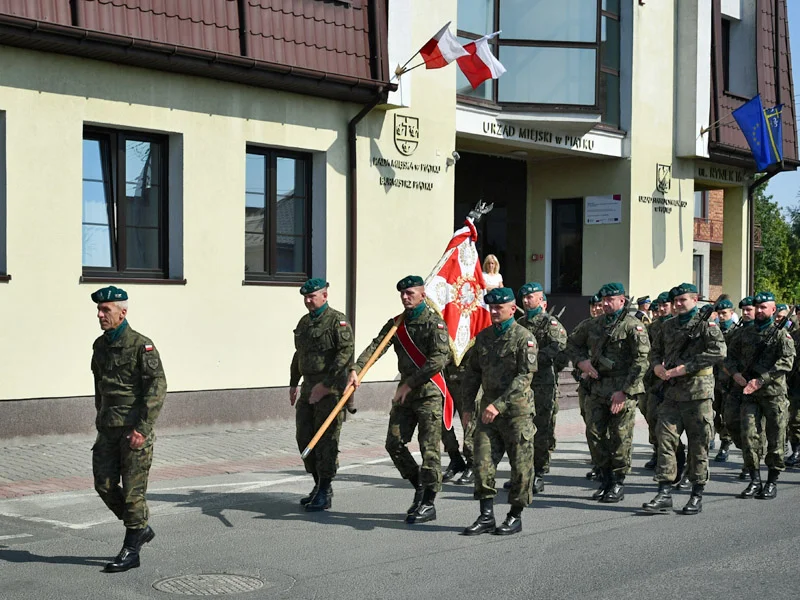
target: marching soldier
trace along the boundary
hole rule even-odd
[[[463,431],[463,458],[459,448],[454,428],[446,429],[442,423],[442,440],[444,447],[450,458],[450,463],[442,475],[442,482],[451,481],[460,471],[461,476],[455,483],[461,485],[474,483],[474,443],[473,439],[474,427],[474,419],[468,418],[468,415],[474,415],[474,407],[465,407],[463,400],[462,386],[466,367],[471,349],[466,352],[458,366],[452,361],[445,368],[444,375],[447,387],[453,399],[455,410],[461,420]]]
[[[796,356],[793,367],[787,379],[787,383],[789,402],[789,408],[787,430],[787,437],[791,447],[791,453],[785,457],[785,465],[788,467],[794,467],[800,465],[800,374],[798,374],[798,370],[800,358]],[[800,329],[794,327],[791,334],[796,350],[800,344]]]
[[[112,562],[105,565],[106,572],[121,572],[141,566],[139,554],[143,545],[156,537],[148,523],[149,515],[146,493],[155,437],[154,426],[165,399],[167,384],[159,354],[152,341],[130,327],[127,320],[128,294],[122,289],[109,286],[92,293],[91,298],[97,305],[97,315],[103,334],[94,342],[91,368],[94,376],[97,438],[92,450],[92,461],[95,489],[108,508],[125,524],[126,530],[122,549]]]
[[[714,400],[712,406],[714,413],[714,427],[720,438],[720,449],[714,459],[715,462],[725,462],[728,457],[732,438],[724,418],[724,400],[730,388],[730,376],[726,373],[721,364],[715,365],[715,385]],[[717,300],[714,309],[718,317],[720,329],[725,339],[736,330],[734,318],[734,305],[726,295]]]
[[[744,462],[750,476],[750,483],[739,497],[747,498],[773,499],[777,494],[777,483],[780,473],[784,468],[784,451],[786,431],[786,416],[788,408],[786,381],[786,375],[791,371],[795,355],[794,343],[788,331],[779,328],[774,318],[776,310],[774,295],[769,292],[760,292],[753,299],[755,310],[755,324],[742,329],[742,333],[733,339],[726,365],[735,384],[742,388],[743,398],[741,411],[743,452]],[[759,468],[760,464],[761,437],[758,423],[764,417],[767,448],[763,458],[768,468],[768,481],[762,486]]]
[[[556,317],[546,313],[542,305],[543,288],[539,282],[530,282],[521,287],[518,294],[526,311],[524,316],[519,318],[517,322],[535,335],[538,349],[537,363],[539,367],[533,377],[532,386],[535,409],[534,423],[536,431],[534,439],[534,475],[533,494],[544,491],[544,474],[549,471],[551,451],[551,440],[554,436],[555,421],[554,416],[557,399],[557,374],[554,370],[554,360],[566,347],[567,334],[563,326]]]
[[[499,535],[511,535],[521,531],[521,513],[532,500],[531,477],[533,471],[535,426],[532,418],[535,411],[532,395],[531,382],[537,367],[537,350],[536,337],[514,320],[516,305],[513,291],[509,288],[497,288],[485,294],[485,302],[489,307],[492,325],[478,334],[466,371],[464,385],[464,400],[471,407],[481,386],[483,393],[476,418],[475,445],[475,499],[480,501],[480,517],[463,531],[463,535],[476,535],[489,532]],[[496,468],[504,453],[508,453],[511,470],[511,486],[508,497],[511,508],[504,522],[496,527],[493,506],[493,500],[497,493],[495,482]]]
[[[400,280],[396,286],[404,308],[404,320],[390,341],[397,356],[400,381],[393,398],[386,441],[386,449],[402,477],[410,482],[415,490],[414,500],[407,511],[406,522],[410,524],[436,520],[434,500],[441,487],[441,438],[442,402],[446,387],[441,373],[450,359],[449,335],[443,319],[427,305],[423,278],[411,275]],[[348,383],[358,387],[357,373],[361,371],[394,324],[394,320],[390,319],[369,346],[362,352],[349,376]],[[422,467],[418,465],[407,447],[418,425],[419,429],[418,439],[422,456]],[[379,357],[384,355],[389,348],[388,344]]]
[[[671,486],[678,473],[676,454],[682,432],[686,431],[688,441],[687,474],[692,486],[691,497],[682,510],[683,514],[694,515],[702,511],[702,496],[708,477],[708,448],[712,433],[712,401],[714,393],[714,365],[724,359],[726,354],[725,342],[717,324],[706,320],[711,313],[697,309],[697,288],[694,284],[684,283],[673,290],[673,305],[678,315],[664,324],[662,332],[652,349],[653,374],[665,382],[664,398],[658,409],[657,439],[658,443],[658,463],[655,480],[659,482],[659,491],[654,499],[642,505],[646,512],[665,513],[672,507]]]
[[[584,327],[573,332],[568,339],[568,352],[573,362],[588,378],[589,388],[585,403],[588,418],[587,434],[593,457],[602,471],[603,483],[591,498],[602,502],[615,503],[624,499],[624,479],[630,469],[633,433],[638,395],[644,392],[642,380],[648,367],[649,339],[643,324],[628,313],[624,287],[621,283],[608,283],[599,290],[603,300],[604,316],[595,318]]]
[[[653,387],[658,384],[651,368],[649,368],[643,380],[646,392],[640,396],[639,408],[648,426],[649,441],[653,448],[653,452],[650,458],[643,468],[650,469],[655,469],[657,462],[657,444],[655,427],[656,421],[656,412],[658,401]],[[671,317],[671,307],[668,297],[668,292],[663,292],[650,305],[654,321],[647,328],[651,346],[651,352],[654,342],[654,338],[658,336],[664,321]]]
[[[649,296],[638,297],[636,301],[638,309],[634,316],[645,324],[649,326],[652,322],[653,315],[651,311],[651,300]]]
[[[308,313],[301,318],[294,332],[295,352],[290,367],[290,404],[296,408],[296,439],[301,452],[306,448],[319,428],[334,409],[346,387],[346,379],[353,362],[354,342],[352,329],[344,314],[328,306],[328,284],[324,279],[314,278],[306,281],[300,289]],[[299,501],[306,511],[321,511],[331,508],[333,493],[331,484],[338,468],[338,448],[343,416],[340,412],[309,455],[303,459],[306,471],[313,476],[314,486],[310,494]],[[303,381],[299,399],[297,386],[302,376]]]

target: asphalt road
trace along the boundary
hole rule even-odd
[[[585,479],[587,451],[579,436],[560,442],[546,489],[523,514],[523,533],[509,537],[486,535],[470,538],[457,535],[477,517],[478,505],[469,489],[448,483],[437,500],[438,520],[410,527],[401,521],[413,495],[386,458],[344,465],[336,481],[333,510],[308,515],[297,503],[311,485],[298,468],[154,482],[149,493],[156,539],[142,550],[142,567],[122,574],[104,574],[101,566],[119,550],[123,530],[91,490],[36,495],[0,501],[0,596],[3,600],[122,599],[187,597],[155,588],[166,578],[183,577],[184,592],[207,587],[209,579],[189,576],[222,574],[253,577],[237,583],[261,585],[260,589],[229,595],[240,599],[320,599],[501,598],[682,599],[797,598],[798,592],[800,472],[787,472],[780,481],[777,500],[740,500],[734,496],[746,485],[736,478],[742,461],[738,451],[722,468],[715,465],[700,516],[644,515],[637,508],[656,493],[651,473],[639,467],[650,455],[638,426],[634,473],[627,480],[625,501],[615,506],[589,501],[594,486]],[[502,519],[508,507],[502,490],[495,508]],[[675,494],[676,509],[686,503],[687,491]],[[508,466],[500,465],[500,481],[508,475]],[[217,585],[233,586],[231,577]]]

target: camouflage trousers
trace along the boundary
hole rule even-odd
[[[727,426],[724,416],[724,399],[726,395],[725,391],[718,387],[715,387],[715,392],[712,406],[714,414],[714,431],[719,435],[721,443],[732,443],[732,436]],[[712,440],[713,438],[713,431],[712,433]]]
[[[442,475],[441,467],[442,399],[441,395],[437,394],[414,399],[407,399],[404,404],[394,403],[391,409],[385,447],[393,462],[403,478],[412,480],[418,476],[421,485],[436,492],[440,491]],[[422,464],[420,468],[407,446],[418,426],[418,440],[422,457]]]
[[[588,414],[586,411],[586,400],[588,393],[585,387],[579,382],[577,389],[579,408],[581,416],[585,424],[585,433],[590,454],[592,465],[597,466],[597,458],[595,454],[595,449],[589,441],[589,423]]]
[[[465,412],[462,400],[455,395],[454,396],[455,413],[461,418],[463,430],[463,456],[467,463],[472,465],[474,456],[474,445],[473,436],[475,428],[475,412],[474,407],[470,407]],[[454,428],[447,430],[442,422],[442,441],[445,451],[450,454],[459,452],[459,443]],[[471,415],[471,419],[464,426],[463,419],[464,413]]]
[[[788,412],[788,402],[785,396],[761,397],[743,396],[741,412],[744,467],[749,471],[758,470],[760,466],[760,458],[763,449],[762,442],[762,431],[761,427],[763,418],[763,431],[766,436],[766,449],[763,453],[764,462],[769,469],[781,471],[785,470],[784,459],[784,449],[786,438],[786,427]]]
[[[658,407],[662,399],[653,391],[649,391],[639,396],[638,407],[644,417],[648,427],[648,439],[650,444],[657,449],[657,437],[656,432]]]
[[[713,432],[713,411],[711,398],[696,400],[685,400],[680,397],[686,393],[676,387],[668,386],[658,410],[657,436],[658,444],[658,462],[654,479],[659,482],[673,482],[677,476],[676,451],[680,443],[681,434],[685,431],[688,439],[685,474],[693,484],[705,484],[708,479],[708,448]]]
[[[127,436],[132,430],[128,427],[104,427],[98,429],[98,434],[92,450],[92,462],[95,490],[106,505],[129,529],[144,529],[148,523],[149,513],[146,498],[149,471],[152,463],[154,434],[147,438],[144,446],[137,450],[131,450]]]
[[[733,443],[744,452],[742,412],[743,400],[742,388],[737,386],[738,389],[728,393],[725,397],[723,403],[723,416]],[[760,445],[758,449],[758,456],[763,457],[766,446],[766,437],[764,431],[764,420],[763,417],[757,425],[760,435]]]
[[[534,446],[534,473],[543,473],[549,470],[551,453],[555,437],[555,417],[557,413],[556,388],[555,384],[547,385],[533,385],[535,412],[533,422],[535,427]]]
[[[790,398],[787,426],[787,438],[794,450],[796,445],[800,445],[800,396],[794,396]]]
[[[480,421],[480,416],[476,416],[475,445],[475,481],[474,498],[478,500],[494,498],[497,493],[495,483],[496,467],[507,452],[511,468],[511,486],[508,497],[511,506],[524,507],[532,502],[532,494],[535,426],[530,416],[508,417],[499,414],[492,423],[486,424]]]
[[[595,466],[602,469],[609,469],[619,475],[624,475],[630,472],[633,435],[638,397],[635,399],[627,398],[621,411],[615,415],[610,412],[611,397],[591,393],[586,396],[585,404],[587,416],[586,432],[593,461]]]
[[[320,427],[335,407],[340,398],[339,394],[330,394],[325,396],[318,402],[310,405],[308,401],[313,384],[304,382],[301,391],[300,396],[295,406],[296,438],[298,449],[302,452],[308,445]],[[306,472],[320,478],[331,479],[335,477],[338,468],[339,441],[343,419],[343,411],[340,411],[334,420],[319,440],[310,454],[303,460]]]

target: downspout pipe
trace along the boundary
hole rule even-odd
[[[356,331],[356,307],[357,257],[357,217],[358,213],[357,154],[357,126],[385,97],[385,87],[380,89],[372,101],[367,104],[349,121],[347,138],[348,182],[348,228],[347,233],[348,241],[347,264],[347,290],[346,313],[349,317],[352,328]]]

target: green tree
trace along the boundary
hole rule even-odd
[[[800,274],[797,267],[791,259],[793,254],[800,246],[796,226],[800,232],[800,210],[796,209],[790,210],[791,225],[785,220],[780,208],[765,191],[766,186],[761,186],[754,191],[755,211],[755,220],[761,227],[763,250],[755,254],[755,291],[767,290],[772,291],[780,302],[797,302],[800,289]]]

